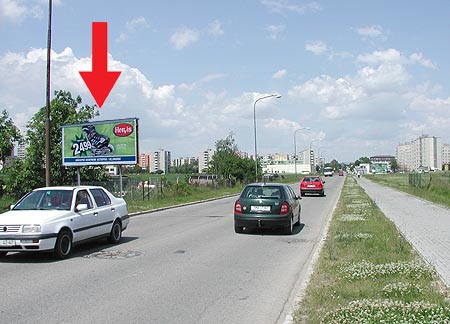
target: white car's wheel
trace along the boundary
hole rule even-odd
[[[71,233],[67,230],[62,230],[59,234],[55,245],[54,252],[55,257],[59,259],[63,259],[67,258],[70,254],[72,250],[72,237]]]
[[[108,238],[108,242],[113,244],[117,244],[121,239],[122,235],[122,226],[120,222],[121,221],[116,220],[113,225],[109,236]]]

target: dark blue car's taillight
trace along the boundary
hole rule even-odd
[[[280,213],[280,215],[285,215],[289,213],[289,204],[287,202],[283,202],[281,206]]]
[[[238,201],[236,201],[235,204],[234,208],[234,212],[237,214],[242,214],[242,206],[240,202]]]

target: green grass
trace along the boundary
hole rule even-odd
[[[444,287],[433,270],[426,265],[405,239],[401,236],[393,223],[387,219],[359,186],[353,177],[348,176],[330,224],[328,235],[303,298],[295,314],[295,323],[434,323],[450,323],[450,305],[447,298],[449,295],[440,290]]]
[[[242,190],[245,184],[238,184],[232,187],[225,187],[197,186],[198,185],[188,186],[184,183],[180,183],[178,187],[174,181],[172,184],[163,188],[162,193],[157,193],[154,198],[146,199],[142,199],[142,194],[135,194],[132,199],[129,197],[125,197],[128,207],[130,213],[153,210],[159,208],[209,199],[239,194]],[[276,182],[289,183],[293,183],[301,180],[301,176],[289,175],[285,175],[274,180]]]
[[[242,186],[237,186],[230,188],[213,188],[205,186],[197,186],[192,189],[192,191],[186,194],[177,194],[175,188],[167,188],[163,190],[163,196],[160,195],[150,199],[142,199],[142,197],[136,197],[132,199],[130,198],[126,199],[129,213],[132,213],[151,210],[159,208],[183,204],[198,201],[219,197],[223,197],[240,193],[242,189]]]
[[[410,194],[446,207],[450,207],[450,174],[447,172],[429,172],[431,173],[413,174],[391,174],[369,175],[363,176],[375,182]],[[416,181],[415,185],[410,185],[409,178],[411,175]]]

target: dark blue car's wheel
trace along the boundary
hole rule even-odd
[[[290,221],[288,226],[286,227],[285,228],[285,234],[288,235],[292,235],[293,231],[293,228],[294,224],[292,218],[293,217],[290,217]]]

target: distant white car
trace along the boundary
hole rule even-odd
[[[323,173],[325,177],[330,176],[330,177],[333,176],[333,169],[329,167],[325,167],[324,170],[324,172]]]
[[[122,236],[122,231],[126,229],[129,223],[129,217],[126,203],[124,199],[118,198],[102,187],[94,186],[78,186],[72,187],[67,186],[63,187],[49,187],[36,189],[26,195],[13,206],[10,211],[0,214],[0,257],[4,257],[9,252],[53,251],[56,258],[63,259],[70,255],[73,245],[95,239],[107,238],[110,243],[118,243]]]

